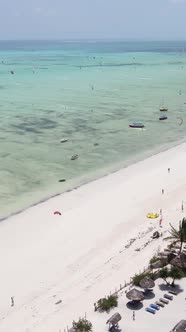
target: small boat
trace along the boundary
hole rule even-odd
[[[68,142],[68,139],[66,138],[64,138],[60,140],[60,143],[63,143]]]
[[[65,179],[60,179],[59,182],[65,182],[67,180]]]
[[[160,112],[164,112],[168,111],[168,108],[166,107],[162,107],[164,106],[160,107],[159,111],[160,109]]]
[[[159,118],[159,120],[165,120],[169,118],[165,115],[161,115]]]
[[[129,127],[134,128],[144,128],[144,124],[140,122],[134,122],[130,124],[129,123]]]
[[[71,158],[71,160],[76,160],[78,157],[78,155],[73,155]]]

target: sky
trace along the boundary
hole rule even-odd
[[[108,39],[139,40],[186,40],[186,0],[0,0],[0,40],[12,39]]]

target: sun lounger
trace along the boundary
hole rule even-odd
[[[171,300],[173,300],[173,296],[168,294],[164,294],[164,298]]]
[[[156,310],[159,310],[161,308],[156,304],[150,304],[150,307]]]
[[[167,292],[174,295],[178,295],[179,292],[171,290],[170,290]]]
[[[165,307],[165,304],[161,303],[163,302],[158,301],[154,302],[159,306],[163,308]]]
[[[164,302],[162,303],[168,304],[170,302],[168,300],[164,298],[160,298],[159,301]]]
[[[148,313],[149,312],[153,314],[155,314],[157,312],[153,309],[148,307],[145,309]]]

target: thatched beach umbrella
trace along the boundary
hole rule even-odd
[[[138,302],[144,300],[144,294],[140,291],[134,288],[135,289],[130,290],[126,295],[126,297],[130,300],[134,302]]]
[[[155,286],[155,282],[149,277],[147,276],[143,278],[139,283],[140,287],[144,288],[145,289],[150,289],[154,287]]]
[[[67,332],[77,332],[73,327],[69,329],[68,328]]]
[[[170,331],[173,332],[182,332],[186,331],[186,320],[182,320]]]
[[[122,318],[120,314],[118,312],[114,314],[107,320],[106,324],[109,324],[109,329],[110,327],[111,326],[118,327],[118,323],[121,319]]]
[[[178,267],[182,269],[186,269],[186,255],[183,253],[181,253],[181,254],[172,259],[170,262],[171,265]]]
[[[153,263],[151,263],[150,267],[153,269],[158,269],[164,267],[168,262],[167,263],[166,259],[162,259],[160,260],[159,260]]]

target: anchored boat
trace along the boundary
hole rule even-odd
[[[168,108],[166,107],[162,107],[164,106],[160,107],[159,111],[160,109],[160,112],[164,112],[168,111]]]
[[[71,158],[71,160],[76,160],[78,157],[78,155],[73,155]]]
[[[62,138],[60,141],[60,143],[64,143],[68,142],[68,138]]]
[[[134,122],[132,123],[131,124],[130,122],[129,127],[134,128],[144,128],[144,124],[141,122]]]
[[[168,117],[165,115],[161,115],[159,118],[159,120],[166,120]]]

